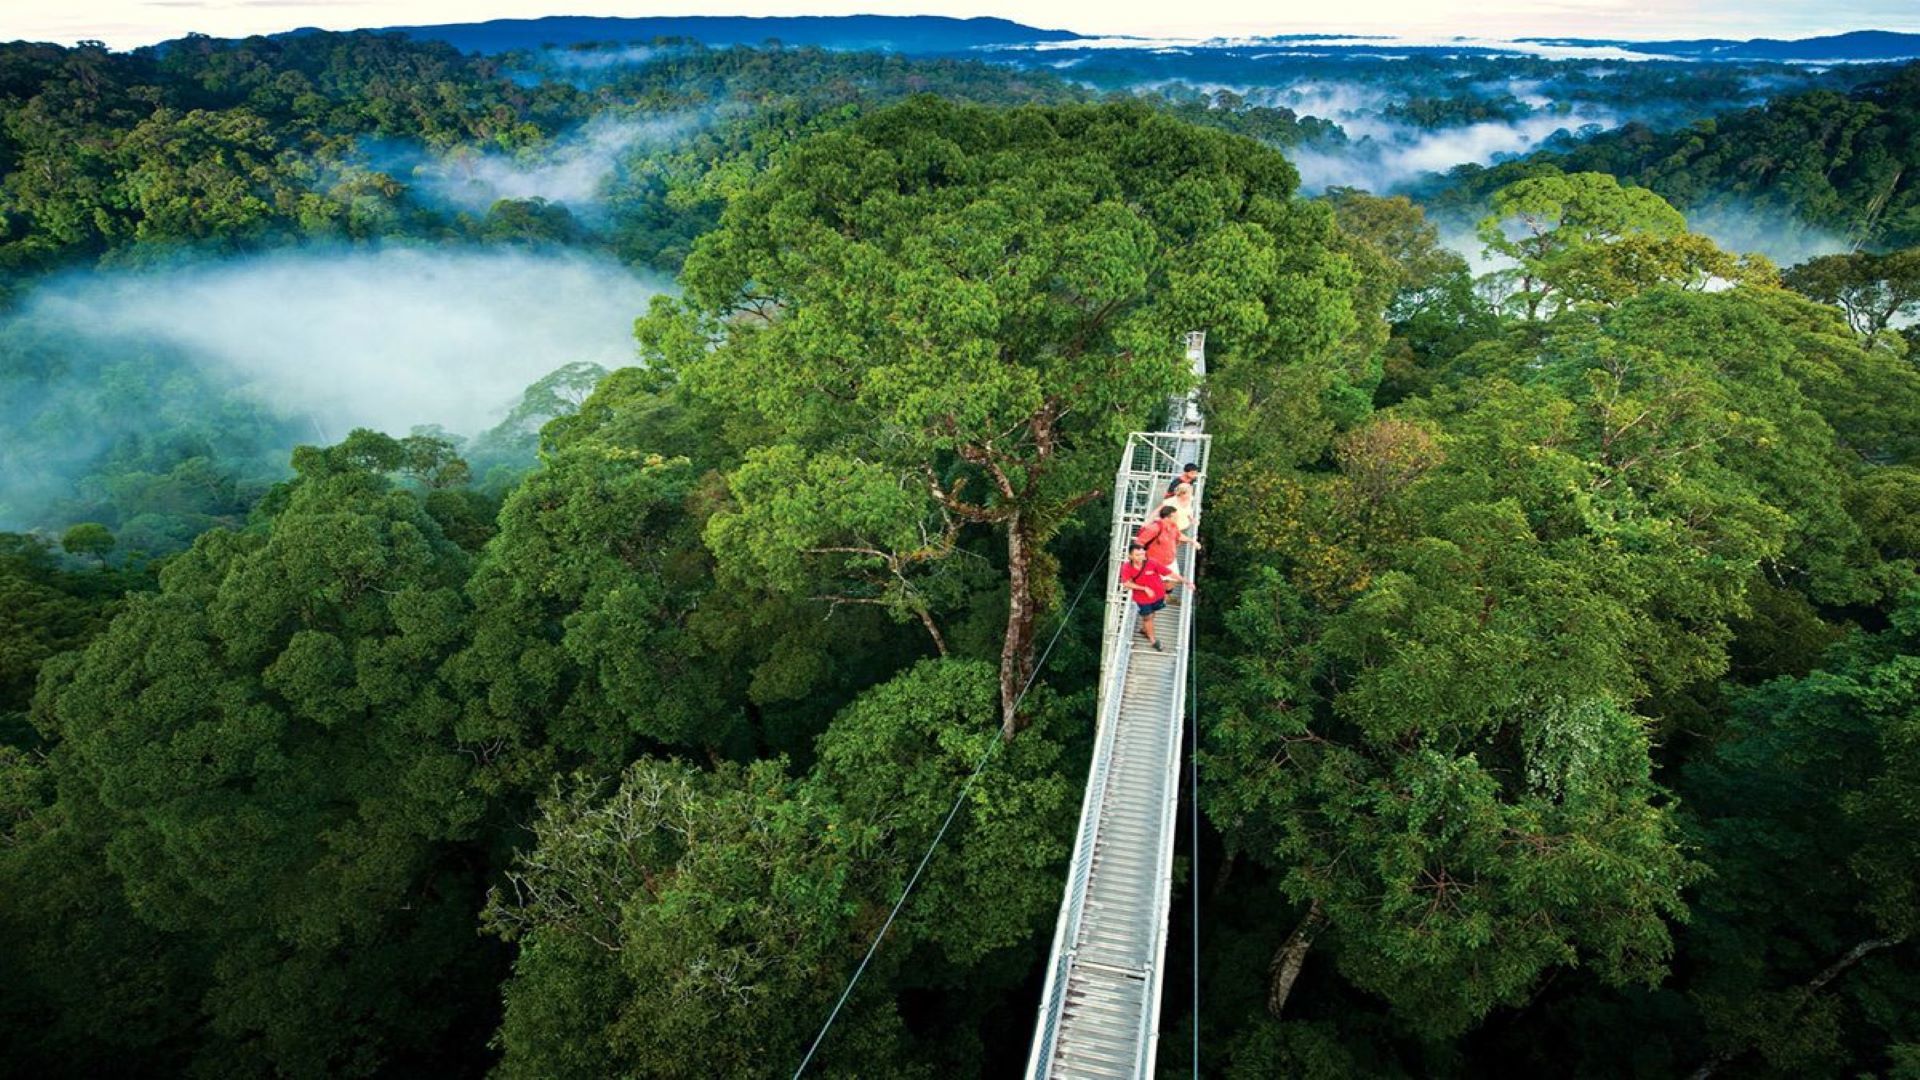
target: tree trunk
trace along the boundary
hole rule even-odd
[[[1033,636],[1035,617],[1033,594],[1033,563],[1036,555],[1034,539],[1024,514],[1016,513],[1008,521],[1009,612],[1000,665],[1000,683],[1003,711],[1003,738],[1011,740],[1017,731],[1016,706],[1033,671]]]
[[[1238,857],[1230,851],[1222,861],[1216,874],[1212,887],[1211,895],[1214,899],[1218,899],[1224,895]]]
[[[1325,920],[1320,902],[1316,899],[1310,906],[1309,911],[1269,961],[1269,975],[1270,980],[1267,1004],[1268,1013],[1276,1019],[1281,1018],[1285,1004],[1304,964],[1305,959],[1318,932]]]

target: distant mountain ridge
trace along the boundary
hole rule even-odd
[[[919,54],[953,52],[984,46],[1077,40],[1083,36],[1069,31],[1044,29],[992,17],[898,16],[856,15],[848,16],[724,16],[624,17],[555,16],[530,19],[502,19],[470,24],[382,27],[381,32],[399,32],[416,39],[441,41],[467,52],[496,53],[551,45],[563,47],[593,42],[642,43],[665,37],[691,39],[710,46],[758,45],[773,39],[788,45],[812,45],[839,50],[869,50]]]
[[[847,51],[868,50],[920,55],[949,54],[986,48],[1085,41],[1111,44],[1126,37],[1041,28],[995,17],[850,15],[846,16],[763,16],[695,15],[646,17],[562,16],[490,20],[485,22],[372,28],[418,39],[444,42],[464,51],[489,54],[548,46],[565,47],[593,43],[647,43],[659,38],[682,38],[713,47],[763,44],[769,41]],[[1865,62],[1920,58],[1920,33],[1862,29],[1835,35],[1789,40],[1771,38],[1640,40],[1557,37],[1518,37],[1511,41],[1544,46],[1611,47],[1636,54],[1708,61]],[[1323,49],[1336,39],[1352,42],[1346,47],[1364,51],[1375,41],[1372,35],[1290,34],[1259,38],[1261,45],[1286,49],[1291,41],[1310,42]],[[1196,40],[1186,48],[1205,49],[1227,46]],[[1165,44],[1161,40],[1140,39],[1143,50]],[[1430,45],[1414,51],[1441,51],[1451,47]]]
[[[1794,40],[1763,38],[1747,40],[1705,39],[1659,41],[1634,41],[1603,39],[1527,37],[1515,40],[1544,45],[1611,46],[1632,52],[1706,60],[1775,61],[1885,61],[1920,57],[1920,34],[1877,30],[1863,30],[1834,35]]]

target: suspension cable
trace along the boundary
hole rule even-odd
[[[1197,683],[1198,652],[1193,645],[1193,635],[1190,631],[1185,646],[1188,650],[1189,700],[1189,729],[1190,864],[1192,983],[1192,1069],[1195,1080],[1200,1076],[1200,882],[1199,878],[1200,842],[1197,759],[1199,728],[1199,703]],[[1190,574],[1197,579],[1197,551]],[[1196,610],[1189,618],[1198,615]]]
[[[960,809],[976,779],[1006,739],[996,734],[963,784],[953,804],[856,970],[793,1075],[796,1080],[804,1073],[873,957]],[[1093,578],[1106,564],[1108,556],[1103,554],[1083,580],[1068,607],[1064,610],[1051,638],[1037,660],[1013,705],[1015,711],[1024,700]]]

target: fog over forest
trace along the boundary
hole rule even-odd
[[[172,259],[159,267],[64,274],[36,285],[0,323],[0,341],[37,358],[48,377],[19,387],[0,408],[11,437],[0,442],[0,529],[54,524],[41,515],[53,505],[70,501],[76,480],[96,468],[99,456],[127,436],[147,436],[201,420],[220,430],[213,408],[252,403],[277,436],[263,431],[243,451],[247,459],[284,460],[296,440],[330,444],[359,426],[398,435],[428,425],[471,439],[501,422],[529,384],[561,366],[582,361],[613,369],[633,361],[632,321],[654,295],[672,289],[665,276],[641,273],[594,252],[400,246],[372,250],[307,246],[246,256]]]
[[[108,353],[140,340],[173,347],[215,377],[294,417],[314,419],[332,441],[357,425],[400,434],[415,425],[435,424],[472,436],[498,422],[530,382],[567,362],[585,361],[620,367],[633,357],[632,320],[666,284],[646,279],[605,258],[579,253],[397,248],[375,251],[285,251],[140,272],[95,274],[42,286],[14,317],[39,336],[70,335],[78,347]]]
[[[1298,149],[1289,157],[1300,171],[1304,190],[1318,192],[1337,185],[1379,192],[1395,192],[1411,182],[1465,163],[1484,164],[1530,151],[1557,132],[1590,129],[1597,131],[1617,126],[1618,118],[1600,111],[1581,111],[1563,114],[1535,115],[1512,121],[1487,121],[1434,130],[1387,122],[1370,115],[1334,114],[1354,142],[1346,146]]]
[[[381,170],[415,183],[423,196],[469,211],[484,212],[500,200],[542,199],[567,205],[583,218],[596,219],[603,214],[607,185],[626,159],[671,146],[706,121],[697,113],[638,118],[607,112],[529,152],[514,156],[465,148],[439,155],[408,148],[370,148],[369,161]]]

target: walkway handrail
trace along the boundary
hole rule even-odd
[[[1097,707],[1095,743],[1072,857],[1069,866],[1027,1071],[1029,1079],[1050,1075],[1067,1006],[1066,996],[1077,956],[1108,790],[1138,618],[1129,590],[1114,582],[1110,588],[1103,628],[1102,671]],[[1202,431],[1198,384],[1205,374],[1204,334],[1187,335],[1187,355],[1195,379],[1189,393],[1171,400],[1166,430],[1131,434],[1115,474],[1109,566],[1123,566],[1135,532],[1155,513],[1170,482],[1189,461],[1206,468],[1209,439]],[[1155,906],[1147,969],[1138,975],[1150,981],[1134,1042],[1125,1055],[1135,1061],[1135,1076],[1151,1077],[1157,1038],[1166,924],[1170,898],[1183,706],[1177,695],[1161,755],[1168,773],[1155,842]],[[1189,661],[1187,646],[1194,604],[1190,591],[1185,602],[1166,611],[1179,621],[1172,685],[1183,686]],[[1183,577],[1192,578],[1193,550],[1189,544],[1176,546],[1177,569]],[[1195,485],[1193,508],[1197,536],[1204,481]]]

